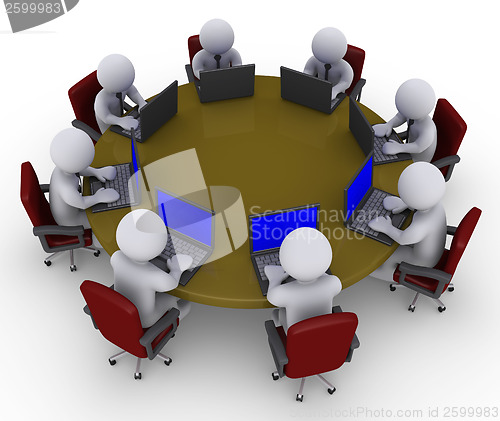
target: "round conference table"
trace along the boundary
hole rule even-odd
[[[319,228],[329,240],[333,250],[333,259],[330,268],[346,288],[367,276],[391,255],[397,244],[390,247],[346,229],[343,224],[343,190],[365,158],[348,127],[349,102],[347,97],[330,116],[280,98],[280,78],[267,76],[255,76],[255,96],[201,104],[192,82],[178,87],[178,113],[151,137],[137,147],[143,171],[141,202],[137,207],[155,210],[155,188],[159,187],[185,197],[214,210],[218,216],[214,252],[208,262],[203,265],[186,286],[180,286],[169,293],[183,299],[209,305],[234,308],[267,308],[272,306],[262,293],[250,257],[248,237],[248,215],[316,203],[320,203]],[[98,167],[131,161],[130,140],[108,129],[96,144],[96,154],[92,166]],[[86,210],[93,232],[110,256],[118,249],[115,238],[116,228],[122,217],[130,211],[131,207],[96,213]],[[373,186],[397,195],[397,181],[401,172],[411,161],[374,166]],[[370,123],[384,122],[374,112],[360,105]],[[84,194],[89,194],[89,184],[84,180]]]

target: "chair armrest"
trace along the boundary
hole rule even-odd
[[[457,227],[453,226],[447,226],[447,234],[450,235],[455,235],[455,233],[457,229]]]
[[[279,335],[275,325],[273,321],[269,320],[265,322],[265,326],[268,337],[268,340],[271,352],[280,378],[284,376],[284,366],[288,363],[288,359],[284,345]]]
[[[336,306],[332,307],[332,313],[342,313],[342,308],[339,306]]]
[[[445,176],[445,181],[448,181],[451,177],[455,164],[456,164],[460,161],[460,157],[457,155],[452,155],[440,159],[433,162],[431,163],[434,165],[438,168],[442,168],[446,166],[449,166]]]
[[[41,190],[44,194],[49,192],[50,186],[50,184],[40,184],[40,188]]]
[[[33,234],[39,238],[43,248],[46,252],[50,253],[58,251],[63,251],[82,247],[85,245],[84,234],[84,229],[83,225],[75,226],[44,225],[43,226],[33,227]],[[48,235],[53,235],[74,236],[78,237],[79,242],[73,244],[54,247],[49,247],[46,237]]]
[[[452,275],[443,271],[434,268],[430,268],[413,265],[403,261],[399,266],[400,273],[399,283],[415,291],[423,294],[432,298],[439,298],[441,295],[445,285],[451,281]],[[412,275],[425,277],[437,280],[438,284],[435,291],[433,292],[405,280],[406,275]]]
[[[190,64],[186,64],[185,67],[186,72],[188,80],[189,83],[194,82],[195,82],[196,78],[192,69],[192,67]]]
[[[101,134],[85,123],[77,119],[76,119],[72,121],[72,126],[83,131],[95,142],[96,142],[100,139],[101,135]]]
[[[361,93],[362,89],[366,83],[366,80],[362,78],[361,78],[356,84],[352,91],[351,92],[350,97],[354,99],[359,102],[360,101]]]
[[[139,340],[140,344],[146,348],[148,357],[151,361],[159,353],[164,346],[174,335],[177,329],[177,320],[180,313],[178,309],[174,307],[170,310],[152,326],[145,333]],[[171,325],[172,328],[156,346],[153,350],[152,343],[154,339],[166,329]]]

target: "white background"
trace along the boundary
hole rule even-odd
[[[177,1],[83,0],[68,14],[42,26],[12,35],[6,14],[0,16],[2,156],[1,179],[3,183],[0,300],[0,357],[1,365],[0,418],[5,420],[214,419],[332,419],[368,419],[399,415],[403,418],[426,419],[430,413],[445,418],[447,407],[499,407],[499,325],[497,297],[500,290],[497,265],[499,257],[497,211],[492,207],[498,203],[498,41],[500,37],[495,1],[309,1]],[[299,382],[285,378],[273,383],[270,374],[274,368],[264,329],[270,310],[237,310],[195,305],[189,317],[184,320],[175,339],[164,350],[175,362],[168,368],[158,360],[143,362],[143,380],[134,382],[135,359],[127,356],[111,368],[106,360],[117,349],[100,336],[82,310],[84,303],[78,287],[85,278],[112,284],[112,275],[107,254],[97,259],[83,251],[76,254],[78,271],[70,274],[66,256],[47,268],[43,263],[44,254],[19,199],[20,163],[30,160],[43,184],[48,182],[53,166],[48,152],[52,137],[75,118],[66,93],[70,86],[95,69],[101,58],[110,53],[124,53],[136,65],[136,87],[148,98],[176,79],[186,84],[184,65],[188,60],[187,38],[214,16],[230,21],[236,33],[235,44],[245,63],[256,63],[256,74],[278,75],[280,64],[300,70],[311,55],[310,44],[316,31],[326,26],[340,27],[350,43],[366,50],[362,102],[387,120],[395,114],[394,93],[402,82],[415,76],[426,80],[434,87],[437,97],[446,97],[466,120],[469,129],[459,152],[462,159],[447,187],[445,202],[449,224],[456,224],[473,205],[482,208],[483,215],[455,276],[456,291],[442,296],[448,309],[440,315],[431,300],[421,299],[414,314],[406,310],[413,294],[403,289],[391,294],[386,284],[368,278],[341,293],[336,300],[344,309],[358,313],[360,346],[351,363],[327,376],[338,388],[331,397],[315,379],[307,380],[303,404],[294,401]]]

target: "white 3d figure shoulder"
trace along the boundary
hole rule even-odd
[[[343,33],[339,29],[328,27],[320,30],[314,37],[312,43],[313,56],[307,62],[304,69],[304,73],[315,76],[317,75],[320,79],[327,80],[333,84],[332,91],[332,99],[349,88],[352,82],[354,75],[352,68],[343,58],[347,51],[347,41]]]
[[[123,102],[127,96],[141,109],[147,103],[143,98],[133,84],[135,77],[135,70],[132,64],[128,58],[119,54],[112,54],[105,57],[99,64],[97,70],[97,77],[99,82],[103,88],[96,97],[94,107],[97,122],[102,133],[106,131],[110,125],[118,125],[127,130],[138,128],[138,121],[134,118],[130,116],[121,117],[123,110]]]
[[[392,155],[400,153],[410,153],[414,162],[421,161],[430,162],[434,155],[437,143],[437,131],[434,123],[429,114],[435,106],[436,101],[435,94],[431,86],[426,82],[420,79],[410,79],[402,84],[399,88],[396,94],[395,101],[398,112],[391,120],[383,124],[378,124],[373,126],[375,133],[377,137],[389,136],[394,127],[398,127],[407,122],[409,126],[407,141],[404,145],[391,140],[384,145],[382,150],[384,154]]]
[[[267,295],[268,301],[276,306],[281,307],[278,312],[274,312],[273,316],[275,323],[283,326],[285,330],[295,323],[316,316],[332,313],[332,299],[342,290],[342,284],[336,276],[326,274],[332,259],[332,250],[327,238],[320,232],[312,228],[298,228],[286,236],[280,248],[279,257],[282,266],[265,266],[265,273],[269,280],[269,287]],[[281,285],[281,282],[289,276],[297,280]]]
[[[112,167],[105,167],[97,169],[90,167],[94,157],[94,145],[87,133],[75,128],[67,128],[55,136],[50,147],[50,155],[56,167],[53,171],[50,182],[49,196],[50,208],[56,222],[60,225],[67,226],[82,225],[86,228],[91,228],[84,210],[98,203],[110,203],[118,200],[119,194],[113,189],[102,189],[90,196],[82,196],[80,189],[80,176],[94,176],[103,182],[112,179],[116,176],[116,169]]]
[[[236,49],[232,48],[234,41],[234,33],[229,23],[221,19],[212,19],[204,24],[200,30],[199,39],[203,49],[198,52],[194,57],[192,62],[193,72],[195,76],[199,79],[201,70],[213,70],[219,68],[227,68],[231,66],[238,66],[242,64],[241,56]]]
[[[440,170],[432,164],[424,162],[418,162],[410,165],[402,173],[398,182],[398,190],[400,197],[387,197],[384,201],[384,207],[394,213],[399,213],[407,208],[415,210],[411,224],[404,230],[400,230],[393,226],[389,218],[378,217],[368,223],[371,229],[385,233],[400,245],[384,264],[373,272],[370,276],[391,282],[397,265],[403,261],[420,266],[433,267],[439,260],[444,250],[447,230],[445,210],[440,202],[445,194],[445,180]]]
[[[149,262],[161,253],[167,244],[168,234],[164,223],[158,215],[151,211],[143,209],[137,209],[126,215],[120,222],[117,228],[116,239],[119,249],[111,257],[110,261],[114,272],[115,290],[126,297],[137,307],[143,328],[149,327],[162,317],[172,307],[179,308],[181,319],[190,312],[190,303],[165,293],[160,295],[156,293],[173,290],[177,287],[183,271],[190,267],[192,263],[192,257],[184,255],[176,255],[166,263],[171,273],[165,272]]]

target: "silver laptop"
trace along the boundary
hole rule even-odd
[[[175,81],[145,105],[141,110],[140,115],[136,106],[128,115],[138,119],[139,125],[135,131],[136,140],[141,143],[145,141],[167,122],[177,113],[178,107],[178,83],[176,79]],[[131,131],[116,125],[110,127],[112,131],[127,137],[131,137]]]
[[[270,265],[281,265],[279,259],[279,250],[283,241],[288,234],[297,228],[308,227],[318,229],[319,223],[319,204],[308,205],[259,214],[254,214],[249,216],[249,237],[250,255],[258,281],[262,291],[263,295],[267,295],[269,283],[264,271],[265,266]]]
[[[286,100],[317,110],[330,115],[340,104],[347,95],[342,93],[332,100],[331,98],[332,90],[332,83],[304,73],[300,72],[281,66],[280,70],[281,82],[281,97]]]
[[[178,254],[190,255],[194,259],[191,267],[182,274],[179,284],[185,286],[188,282],[211,255],[214,247],[214,236],[215,215],[214,211],[184,198],[162,189],[156,188],[157,202],[157,211],[167,227],[168,235],[167,245],[160,255],[150,261],[164,271],[168,271],[167,260]]]
[[[367,157],[344,189],[344,223],[348,229],[361,233],[368,237],[376,240],[390,246],[394,242],[391,238],[385,234],[373,230],[367,225],[371,220],[378,216],[384,217],[387,216],[391,217],[393,226],[400,228],[410,213],[408,209],[399,214],[394,214],[383,207],[383,200],[387,197],[393,195],[373,187],[373,157],[371,152]]]
[[[228,99],[252,96],[254,95],[255,64],[249,64],[220,69],[200,71],[200,79],[194,83],[201,102],[203,103]]]
[[[131,142],[131,153],[132,161],[128,163],[113,165],[116,169],[116,175],[115,179],[102,182],[95,177],[89,177],[91,194],[95,194],[100,188],[114,188],[120,195],[118,201],[110,203],[98,203],[91,208],[93,213],[133,206],[141,203],[141,191],[140,187],[141,173],[141,166],[137,147],[138,145],[134,135],[134,131],[132,130],[130,142]]]

